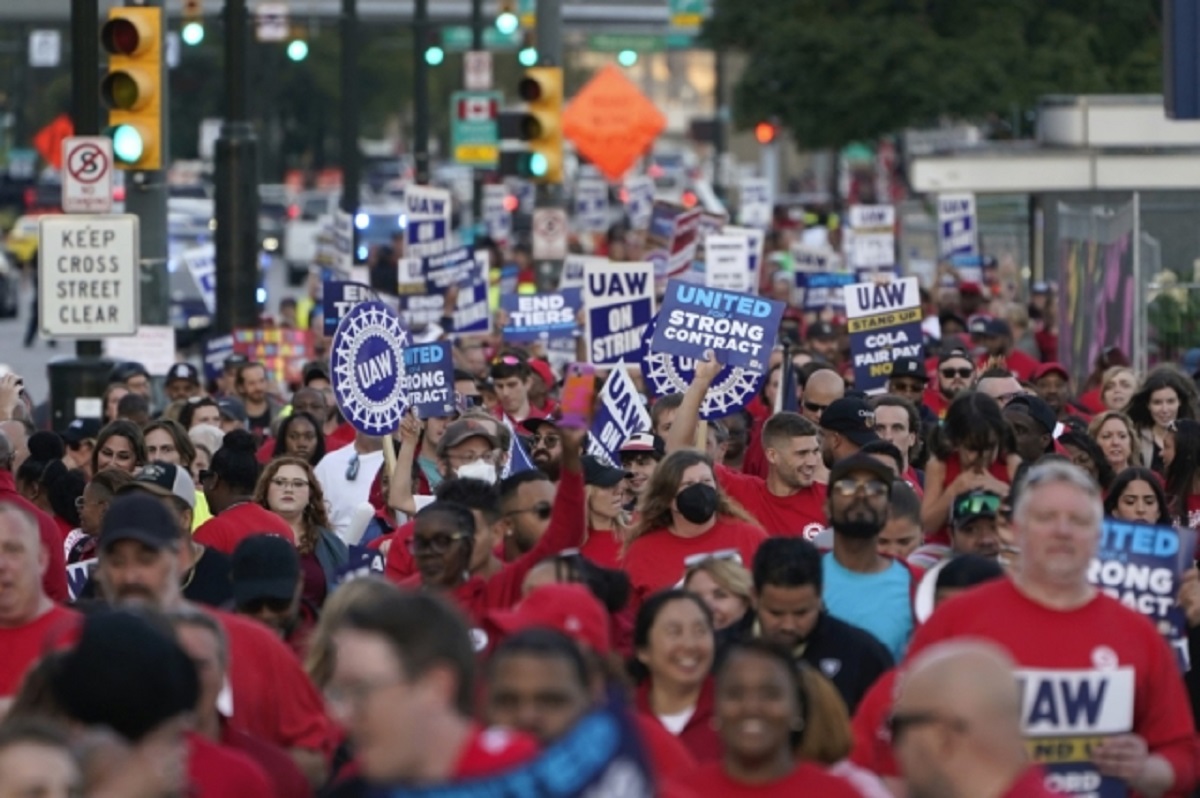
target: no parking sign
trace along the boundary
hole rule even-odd
[[[404,349],[409,345],[409,336],[396,312],[381,302],[372,301],[359,303],[340,321],[332,341],[331,376],[337,406],[349,423],[363,434],[379,437],[391,435],[397,428],[409,404],[408,390],[405,381]]]

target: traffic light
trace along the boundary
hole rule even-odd
[[[517,12],[517,5],[516,0],[501,0],[498,4],[498,12],[495,21],[495,26],[498,32],[506,36],[512,35],[518,29],[520,22]]]
[[[109,109],[109,125],[106,132],[112,138],[115,164],[122,169],[156,170],[162,167],[163,109],[161,100],[163,79],[162,52],[162,12],[160,8],[144,7],[118,7],[110,10],[108,19],[101,29],[101,44],[110,57],[108,70],[101,82],[102,98]]]
[[[184,44],[191,46],[197,46],[204,40],[205,31],[202,16],[203,15],[202,0],[183,0],[183,16],[184,22],[181,32],[181,38]]]
[[[771,143],[775,140],[777,133],[777,126],[773,123],[768,121],[764,121],[756,124],[754,132],[756,140],[761,144],[766,145]]]
[[[515,152],[501,151],[500,167],[502,174],[510,174],[544,184],[561,183],[563,178],[563,137],[561,120],[563,95],[563,69],[556,67],[536,67],[528,70],[518,85],[518,94],[526,104],[526,109],[517,112],[500,114],[500,134],[502,138],[516,138],[527,145],[527,149]]]

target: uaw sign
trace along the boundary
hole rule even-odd
[[[410,258],[417,258],[440,254],[448,247],[451,219],[451,200],[449,191],[421,186],[410,186],[405,189],[404,200],[407,218],[405,255]]]
[[[349,423],[363,434],[379,437],[388,436],[396,430],[409,404],[409,388],[405,378],[405,364],[403,353],[409,342],[408,334],[396,312],[382,302],[370,301],[357,304],[340,321],[332,341],[331,378],[337,406]]]
[[[943,194],[938,196],[939,249],[941,257],[966,256],[978,255],[976,202],[974,194]]]
[[[856,387],[868,393],[883,391],[892,370],[892,362],[903,357],[912,358],[920,356],[923,342],[921,327],[922,314],[917,277],[908,277],[888,283],[866,283],[847,285],[844,289],[845,302]]]

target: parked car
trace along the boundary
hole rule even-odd
[[[31,264],[38,248],[38,221],[41,214],[30,214],[18,217],[6,237],[4,243],[4,249],[14,257],[18,266],[23,267]]]

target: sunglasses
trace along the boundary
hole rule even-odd
[[[877,497],[887,493],[888,487],[884,482],[874,479],[862,481],[851,478],[844,478],[833,483],[828,487],[844,498],[856,495],[861,488],[868,498]]]
[[[249,614],[257,614],[265,610],[277,614],[281,614],[289,610],[292,604],[292,598],[287,598],[283,599],[277,598],[255,598],[243,604],[239,605],[241,610]]]
[[[960,368],[956,369],[952,368],[944,368],[939,371],[945,379],[951,379],[957,376],[957,377],[965,379],[971,377],[974,372],[974,368]]]
[[[901,713],[897,712],[889,716],[884,723],[892,744],[896,745],[905,732],[922,725],[941,724],[946,724],[958,731],[965,731],[966,722],[958,718],[947,717],[935,712],[921,712]]]
[[[740,565],[744,564],[739,550],[733,549],[724,549],[711,552],[706,552],[692,555],[685,557],[684,562],[685,568],[693,568],[710,561],[728,561]]]
[[[953,507],[953,516],[958,517],[972,515],[989,514],[998,515],[1001,502],[1001,497],[994,495],[966,495],[955,500]]]
[[[552,511],[552,504],[543,502],[537,504],[532,507],[511,511],[505,514],[506,518],[512,516],[528,513],[532,513],[536,515],[539,520],[546,521],[551,517]]]
[[[560,440],[560,436],[554,435],[539,436],[535,435],[529,439],[530,447],[535,448],[544,447],[548,449],[552,449],[559,445]]]
[[[427,537],[413,537],[408,539],[407,548],[411,554],[416,555],[427,550],[437,555],[445,554],[456,542],[470,539],[472,535],[462,533],[458,534],[440,534]]]
[[[828,405],[815,403],[805,400],[802,405],[811,413],[823,413],[828,407]]]
[[[358,475],[360,467],[360,460],[358,454],[355,453],[349,463],[344,476],[347,481],[355,481]]]

